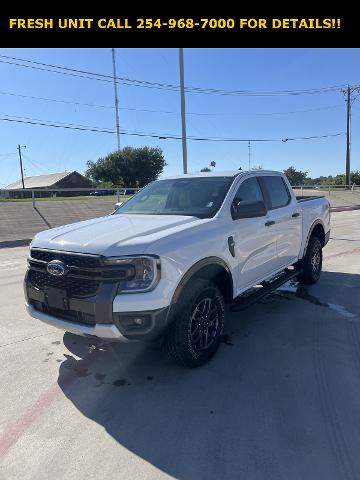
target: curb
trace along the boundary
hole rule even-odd
[[[360,205],[356,205],[352,206],[348,206],[332,207],[330,209],[331,212],[338,212],[351,211],[358,210],[360,209]]]

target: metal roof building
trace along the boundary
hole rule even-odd
[[[24,184],[26,189],[66,188],[89,188],[92,186],[91,181],[76,171],[71,172],[64,172],[42,175],[26,177],[24,179]],[[4,189],[13,190],[22,189],[22,182],[21,179],[9,185]]]

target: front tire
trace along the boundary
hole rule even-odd
[[[319,280],[322,268],[322,245],[320,241],[317,237],[311,237],[309,241],[305,256],[302,262],[302,271],[297,278],[300,283],[305,284],[314,284]]]
[[[209,361],[215,354],[219,346],[224,325],[225,315],[225,309],[223,295],[214,283],[200,278],[191,281],[184,291],[180,298],[176,316],[165,338],[165,348],[170,357],[182,366],[193,368],[198,367]]]

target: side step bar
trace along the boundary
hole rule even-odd
[[[230,311],[235,312],[244,310],[264,297],[270,293],[275,290],[288,281],[301,273],[301,269],[297,268],[291,269],[293,270],[285,269],[279,276],[275,277],[275,279],[268,282],[261,282],[262,287],[257,289],[253,294],[245,295],[248,291],[243,293],[234,299],[234,302],[230,308]]]

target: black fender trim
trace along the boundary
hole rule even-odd
[[[176,304],[181,292],[186,285],[196,273],[206,266],[215,265],[219,266],[225,269],[229,276],[230,281],[231,285],[231,298],[233,298],[233,279],[231,271],[229,267],[225,261],[218,257],[211,256],[213,257],[207,257],[199,261],[192,266],[183,276],[174,292],[171,302],[170,307]]]
[[[199,271],[204,267],[210,265],[218,265],[222,267],[226,270],[230,277],[231,283],[233,282],[232,277],[231,271],[229,267],[226,262],[218,257],[208,257],[201,260],[196,263],[187,271],[179,282],[179,286],[184,286],[191,278],[195,274]]]
[[[324,246],[327,245],[328,241],[329,241],[330,237],[331,230],[329,228],[329,230],[325,235],[325,241]]]
[[[213,257],[207,257],[199,261],[192,266],[183,276],[177,286],[172,297],[170,305],[167,313],[166,324],[166,328],[168,328],[175,318],[177,303],[181,293],[187,284],[194,276],[198,272],[203,268],[207,266],[216,265],[224,268],[228,275],[230,280],[231,286],[231,302],[233,298],[233,279],[231,271],[229,267],[226,262],[218,257],[211,256]]]
[[[312,234],[316,226],[319,225],[323,228],[325,237],[325,241],[324,246],[326,245],[326,237],[325,228],[323,222],[320,220],[318,219],[314,221],[314,222],[311,226],[308,233],[303,253],[302,258],[305,256],[309,241]]]

